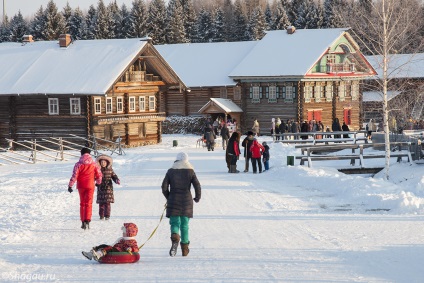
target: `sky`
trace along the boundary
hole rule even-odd
[[[20,10],[24,18],[29,17],[35,14],[41,5],[45,9],[49,0],[3,0],[5,7],[5,11],[9,18],[13,17]],[[97,7],[98,0],[54,0],[57,6],[59,11],[62,11],[68,1],[70,6],[74,9],[79,6],[82,11],[88,10],[89,6],[93,5]],[[131,7],[133,0],[116,0],[118,7],[125,3],[127,7]],[[105,5],[108,5],[113,0],[104,0]],[[3,13],[3,2],[1,3],[2,15]]]
[[[78,192],[68,193],[67,186],[80,152],[74,151],[75,156],[65,155],[67,160],[61,161],[38,154],[40,161],[35,164],[12,165],[0,159],[0,188],[0,282],[221,282],[229,283],[284,282],[394,282],[401,283],[422,282],[424,275],[422,264],[424,259],[424,164],[410,164],[404,160],[399,163],[392,160],[389,181],[383,180],[382,175],[347,175],[340,173],[337,168],[351,168],[350,160],[334,161],[314,161],[312,167],[300,166],[297,159],[294,166],[287,166],[287,157],[300,154],[293,144],[273,143],[269,137],[258,137],[259,142],[267,141],[270,147],[270,170],[259,174],[253,174],[251,165],[248,173],[228,174],[224,159],[225,152],[221,147],[221,139],[217,138],[214,152],[196,144],[199,135],[164,135],[161,144],[124,149],[125,155],[113,154],[113,168],[121,181],[121,185],[114,185],[115,202],[112,206],[111,220],[99,220],[98,207],[94,200],[91,227],[85,231],[80,228]],[[161,182],[180,151],[187,153],[202,187],[202,196],[199,203],[194,203],[194,217],[190,221],[190,254],[183,258],[179,248],[175,258],[168,255],[171,242],[168,218],[159,221],[166,201],[161,190]],[[80,253],[102,243],[111,244],[122,234],[120,228],[124,222],[133,222],[140,228],[136,239],[139,245],[145,244],[140,251],[141,258],[138,263],[119,265],[107,265],[85,259]],[[382,166],[384,159],[365,159],[366,167]],[[244,168],[244,158],[240,157],[237,166],[241,172]],[[377,153],[371,148],[366,148],[366,154]],[[157,225],[156,233],[147,241]],[[337,154],[350,154],[349,150]],[[28,156],[29,152],[18,152]],[[179,144],[173,147],[175,139]]]

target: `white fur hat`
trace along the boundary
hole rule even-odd
[[[176,160],[179,161],[188,161],[188,156],[185,152],[181,152],[177,154]]]

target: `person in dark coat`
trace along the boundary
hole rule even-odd
[[[96,162],[97,162],[101,170],[103,176],[101,184],[96,185],[97,189],[97,199],[96,201],[99,205],[99,212],[100,220],[106,219],[107,221],[110,217],[111,213],[111,203],[114,203],[113,185],[112,181],[119,185],[120,181],[118,177],[115,173],[112,167],[113,162],[111,157],[106,155],[101,155],[96,158]]]
[[[229,130],[226,124],[227,123],[224,123],[221,129],[222,144],[223,150],[225,150],[229,139],[230,138],[229,134]]]
[[[180,238],[181,240],[182,255],[187,256],[189,252],[189,219],[193,217],[193,200],[197,203],[201,200],[201,186],[194,171],[193,167],[188,160],[188,154],[181,152],[177,154],[176,160],[171,168],[168,170],[162,183],[162,192],[167,200],[166,217],[170,218],[171,237],[172,245],[169,254],[171,256],[175,256]],[[192,185],[193,185],[195,192],[195,197],[193,198],[190,190]]]
[[[332,131],[335,132],[342,131],[340,123],[338,118],[334,118],[332,125]],[[333,136],[335,137],[333,138],[341,138],[341,135],[337,134]]]
[[[344,122],[343,121],[342,130],[343,131],[348,131],[346,132],[350,131],[348,125]],[[347,134],[343,134],[343,138],[349,138],[349,135]]]
[[[205,141],[206,139],[206,143],[208,150],[209,151],[214,151],[214,148],[216,136],[214,132],[210,126],[209,126],[205,128],[204,137]]]
[[[231,138],[229,139],[226,154],[226,158],[227,166],[229,170],[228,172],[231,173],[239,173],[239,172],[236,167],[237,167],[236,163],[239,158],[240,152],[239,141],[240,143],[240,136],[238,132],[233,132]]]
[[[265,141],[262,144],[265,150],[264,151],[262,157],[263,155],[264,171],[264,172],[268,170],[269,170],[269,162],[270,158],[269,147]]]
[[[251,153],[250,148],[253,142],[254,137],[254,133],[252,131],[248,131],[247,134],[246,138],[243,140],[242,145],[244,148],[245,165],[245,169],[244,172],[248,172],[249,170],[249,162],[252,156]]]

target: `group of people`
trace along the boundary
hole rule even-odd
[[[166,217],[170,218],[171,242],[171,248],[169,252],[169,256],[176,256],[178,245],[180,243],[183,256],[187,256],[189,252],[189,219],[193,217],[193,202],[199,202],[201,197],[201,186],[197,178],[193,167],[188,160],[188,155],[182,151],[177,156],[175,161],[172,166],[167,172],[162,183],[162,192],[167,201],[166,212]],[[85,230],[90,228],[90,224],[92,216],[92,208],[94,189],[97,186],[97,202],[99,205],[99,212],[100,220],[109,219],[111,214],[111,205],[114,201],[113,186],[113,182],[120,185],[120,180],[112,168],[113,163],[112,158],[106,155],[100,155],[94,161],[91,155],[91,149],[82,147],[80,160],[74,165],[73,173],[68,185],[68,190],[71,194],[73,191],[72,187],[76,184],[80,199],[80,210],[81,228]],[[112,245],[103,244],[94,247],[89,251],[83,251],[82,254],[89,260],[93,259],[98,261],[111,252],[128,252],[129,254],[140,251],[135,238],[138,232],[138,228],[136,224],[132,223],[124,223],[122,227],[122,236]],[[194,186],[195,196],[193,199],[191,192],[191,186]]]
[[[249,163],[252,162],[253,173],[261,173],[269,169],[269,160],[270,158],[269,147],[266,142],[260,143],[258,141],[255,137],[255,133],[249,130],[246,137],[242,142],[242,147],[244,147],[244,155],[245,161],[244,172],[249,172]],[[239,132],[234,132],[228,142],[226,153],[226,161],[229,173],[239,173],[239,170],[237,170],[237,162],[241,154],[240,145],[240,136]],[[262,170],[262,160],[264,165],[264,170]]]

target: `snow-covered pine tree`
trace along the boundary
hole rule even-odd
[[[131,24],[131,16],[130,12],[125,4],[122,4],[120,11],[121,19],[119,35],[119,38],[130,38]]]
[[[224,33],[225,41],[231,41],[232,33],[233,35],[234,19],[234,6],[232,0],[224,0],[223,10],[224,14],[224,29],[225,29]]]
[[[30,32],[33,37],[34,40],[46,40],[46,38],[44,38],[44,31],[46,28],[46,17],[42,6],[40,6],[31,22],[30,22],[29,26]]]
[[[153,0],[150,4],[148,10],[147,23],[147,32],[148,36],[152,38],[153,44],[166,44],[166,6],[164,0]]]
[[[69,32],[73,38],[79,40],[86,39],[86,32],[87,28],[85,19],[83,14],[79,7],[77,7],[74,11],[72,15],[69,20]]]
[[[183,9],[179,0],[169,0],[167,8],[167,31],[166,33],[167,43],[171,44],[188,42],[188,40],[185,32],[184,21]]]
[[[96,18],[95,22],[94,33],[95,39],[105,39],[109,37],[109,33],[110,29],[109,25],[110,21],[109,16],[110,18],[110,16],[105,5],[103,0],[99,0],[98,3],[96,14]]]
[[[0,42],[9,42],[11,39],[11,35],[9,27],[10,26],[9,21],[7,15],[5,18],[5,21],[1,23],[0,28]]]
[[[266,20],[261,8],[257,7],[253,10],[253,14],[251,15],[248,27],[249,40],[258,40],[262,39],[265,34],[266,26]]]
[[[13,42],[19,42],[21,41],[23,36],[27,33],[28,29],[28,25],[26,21],[24,19],[19,9],[18,14],[14,15],[11,20],[9,25],[9,29],[12,43]]]
[[[317,16],[317,9],[315,4],[313,0],[303,0],[301,4],[298,7],[297,15],[298,17],[296,21],[294,22],[294,26],[299,29],[311,29],[316,28]]]
[[[180,0],[183,10],[183,19],[186,36],[188,40],[188,42],[193,42],[197,35],[197,30],[196,25],[197,21],[197,17],[195,9],[194,10],[193,0]]]
[[[287,3],[285,7],[282,2],[278,2],[276,8],[275,14],[274,16],[272,29],[275,30],[284,30],[289,26],[291,25],[287,13],[288,4]]]
[[[214,18],[212,24],[212,34],[211,41],[214,42],[222,42],[226,41],[225,36],[225,30],[224,25],[225,21],[224,17],[224,13],[221,7],[217,7],[215,10],[214,14]]]
[[[271,8],[269,4],[269,2],[268,1],[266,7],[265,11],[266,29],[266,30],[270,30],[273,29],[274,24],[273,21],[273,14]]]
[[[134,0],[130,15],[131,21],[131,31],[130,33],[131,37],[138,38],[145,37],[147,34],[147,9],[144,0]]]
[[[110,2],[108,6],[107,5],[108,21],[109,33],[107,38],[111,39],[114,38],[121,38],[120,34],[121,28],[120,26],[121,22],[121,14],[118,6],[116,0],[111,2]]]
[[[342,25],[342,20],[340,16],[337,11],[343,7],[343,1],[341,0],[324,0],[324,27],[327,28],[332,28],[341,27]]]
[[[66,33],[69,33],[70,19],[73,13],[73,11],[70,5],[68,1],[63,9],[63,10],[62,14],[65,20],[65,29]]]
[[[46,8],[44,12],[46,21],[45,29],[43,33],[45,40],[58,40],[60,34],[62,34],[66,32],[66,23],[64,18],[62,14],[59,12],[57,7],[53,0],[50,0],[48,3]]]
[[[210,12],[205,9],[205,7],[202,7],[199,13],[199,15],[197,21],[197,37],[196,42],[210,42],[212,38],[212,20]]]
[[[234,5],[234,15],[233,13],[234,21],[233,32],[231,37],[231,41],[244,41],[249,40],[249,36],[247,28],[247,20],[243,12],[240,0],[235,0]]]
[[[86,34],[86,39],[95,39],[96,30],[96,24],[97,12],[95,7],[93,6],[95,5],[90,5],[86,16],[86,25],[87,29]]]

